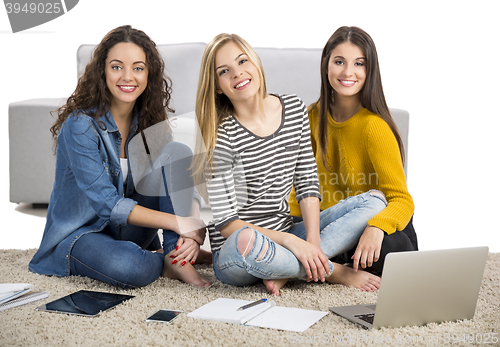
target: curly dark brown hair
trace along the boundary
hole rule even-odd
[[[164,62],[154,43],[143,31],[132,28],[129,24],[114,29],[108,33],[96,47],[89,63],[86,67],[84,73],[78,81],[76,88],[65,104],[57,110],[58,118],[50,130],[57,146],[58,131],[69,115],[79,110],[83,111],[91,117],[98,120],[110,110],[112,96],[106,84],[105,69],[105,63],[110,49],[117,44],[124,42],[133,43],[142,48],[146,57],[146,63],[149,71],[147,86],[136,102],[139,117],[138,122],[139,130],[143,130],[157,123],[167,119],[167,112],[174,112],[169,106],[171,97],[172,83],[170,79],[164,72]]]

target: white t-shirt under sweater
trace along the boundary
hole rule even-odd
[[[283,110],[281,124],[273,134],[266,137],[257,136],[247,129],[232,115],[223,120],[218,130],[218,136],[213,158],[213,171],[206,182],[213,218],[208,227],[212,251],[215,252],[221,248],[225,239],[219,232],[226,224],[238,219],[266,228],[278,231],[287,231],[293,224],[287,199],[293,184],[298,201],[311,196],[320,198],[316,164],[311,148],[309,120],[305,105],[296,95],[279,95]]]

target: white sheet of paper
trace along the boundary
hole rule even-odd
[[[329,312],[283,307],[275,306],[247,322],[246,325],[283,330],[299,332],[303,332],[311,326],[329,313]]]

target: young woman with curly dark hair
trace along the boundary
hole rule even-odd
[[[204,258],[208,252],[200,253],[200,245],[205,240],[206,224],[198,218],[199,206],[189,170],[191,154],[189,147],[172,141],[167,118],[172,84],[164,72],[164,63],[153,41],[143,32],[127,26],[121,26],[108,33],[97,47],[74,92],[58,111],[59,117],[51,129],[56,145],[56,176],[47,214],[47,221],[40,247],[30,263],[30,270],[41,274],[62,276],[81,275],[126,288],[140,287],[149,284],[160,276],[178,279],[199,286],[206,286],[211,283],[199,274],[193,265],[197,258]],[[163,229],[163,250],[158,239],[158,229]]]

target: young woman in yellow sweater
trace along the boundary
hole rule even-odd
[[[352,261],[355,270],[361,267],[375,273],[381,273],[386,254],[397,251],[418,250],[417,239],[412,223],[414,208],[413,200],[408,191],[403,167],[404,159],[403,144],[396,125],[392,118],[384,97],[377,54],[374,42],[366,32],[356,27],[340,27],[330,38],[323,49],[321,65],[321,92],[319,100],[309,107],[312,146],[318,167],[318,175],[322,200],[320,207],[324,210],[346,198],[373,189],[378,189],[384,193],[388,202],[387,207],[370,220],[356,247],[337,261]],[[293,191],[289,201],[292,215],[301,216]]]

